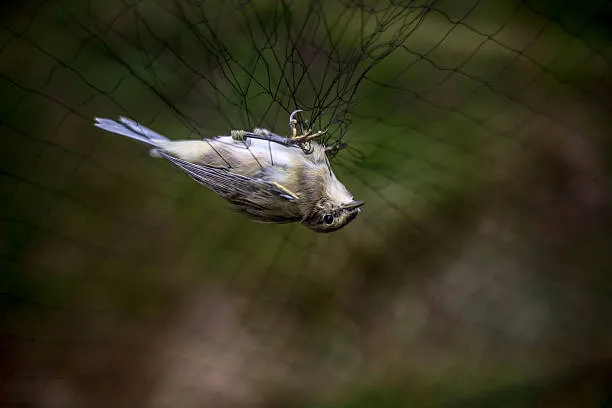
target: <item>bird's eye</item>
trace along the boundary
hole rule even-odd
[[[334,219],[333,215],[329,214],[328,214],[323,217],[323,221],[327,224],[332,224],[334,220]]]

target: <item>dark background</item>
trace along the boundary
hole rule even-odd
[[[610,4],[604,1],[442,1],[430,5],[416,2],[114,1],[4,1],[0,34],[0,255],[0,406],[149,407],[600,407],[611,406],[609,387],[612,373],[610,152],[611,60]],[[318,235],[299,225],[258,225],[226,208],[224,202],[163,161],[150,158],[141,144],[94,129],[93,118],[126,115],[174,139],[216,136],[237,128],[264,126],[286,135],[288,113],[299,107],[314,129],[330,127],[327,143],[349,143],[331,162],[339,178],[367,206],[353,223],[334,234]]]

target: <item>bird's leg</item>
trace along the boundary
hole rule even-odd
[[[256,128],[251,132],[240,130],[232,130],[231,135],[232,139],[239,141],[244,141],[249,138],[269,141],[280,144],[286,146],[293,144],[290,138],[284,137],[276,134],[266,129],[260,128]]]
[[[277,141],[275,139],[281,138],[282,139],[287,139],[277,135],[266,129],[262,128],[254,128],[253,132],[249,132],[242,130],[231,130],[231,136],[233,140],[243,141],[250,137],[253,138],[257,138],[266,140]],[[260,136],[262,137],[255,137]]]
[[[298,109],[290,114],[289,122],[290,130],[290,137],[284,137],[276,134],[266,129],[260,128],[255,128],[252,133],[242,130],[231,130],[231,137],[235,140],[244,141],[248,138],[251,138],[270,141],[286,146],[294,145],[300,147],[306,154],[312,152],[312,147],[309,142],[314,139],[326,133],[328,130],[314,132],[314,135],[310,129],[301,135],[297,135],[296,127],[297,121],[294,117],[297,113],[303,111]]]

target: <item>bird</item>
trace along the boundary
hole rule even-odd
[[[172,140],[126,117],[120,117],[116,120],[96,117],[93,122],[95,126],[106,131],[128,137],[149,145],[151,156],[165,159],[185,172],[196,181],[227,201],[231,208],[253,220],[268,223],[291,223],[298,222],[316,233],[327,233],[339,230],[355,219],[365,201],[355,200],[353,196],[334,174],[327,156],[329,148],[314,140],[326,132],[321,130],[315,133],[308,131],[301,135],[296,135],[294,115],[302,110],[296,110],[289,116],[290,136],[285,138],[261,127],[249,132],[242,130],[232,130],[229,136],[218,136],[204,139]]]

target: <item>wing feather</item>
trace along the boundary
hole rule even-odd
[[[173,156],[159,149],[159,154],[184,171],[196,181],[226,199],[238,209],[261,221],[276,222],[290,222],[300,220],[298,216],[279,214],[271,216],[267,208],[258,203],[282,200],[291,203],[295,202],[296,198],[288,193],[283,187],[267,181],[234,173],[227,169],[195,164]]]

